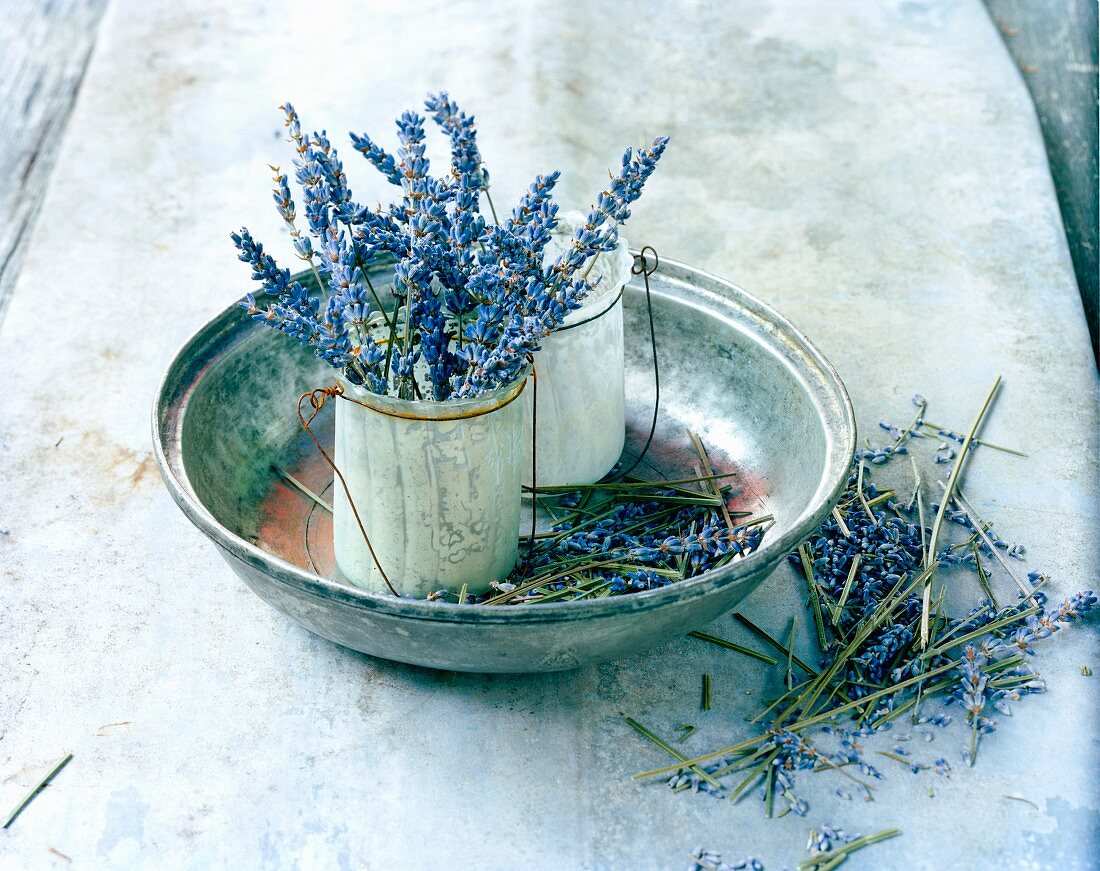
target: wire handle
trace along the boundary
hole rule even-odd
[[[628,468],[616,475],[614,479],[622,479],[634,471],[646,456],[654,438],[658,420],[660,401],[660,381],[657,343],[649,278],[656,272],[659,266],[659,255],[652,246],[646,245],[634,257],[631,273],[636,276],[641,275],[644,282],[651,343],[655,391],[655,399],[650,430],[642,451]]]
[[[328,465],[332,468],[344,491],[355,519],[372,559],[388,589],[395,596],[399,595],[379,561],[354,502],[348,486],[343,475],[333,460],[312,431],[311,424],[330,398],[346,398],[343,386],[337,382],[334,386],[315,389],[302,394],[297,401],[297,413],[299,421]],[[304,416],[302,407],[307,398],[313,410],[308,419]]]

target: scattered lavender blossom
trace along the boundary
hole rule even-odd
[[[964,615],[952,617],[933,607],[927,645],[922,645],[918,630],[922,618],[921,585],[933,563],[973,569],[987,594],[993,570],[977,560],[998,552],[1024,559],[1025,549],[1000,540],[988,523],[965,511],[944,512],[968,537],[960,543],[942,546],[935,555],[926,553],[930,534],[917,497],[921,482],[908,500],[868,479],[871,466],[882,466],[907,453],[922,428],[926,399],[916,395],[917,416],[907,427],[879,424],[894,441],[880,446],[869,443],[856,453],[838,508],[789,560],[805,575],[822,651],[821,669],[787,691],[753,721],[765,720],[763,732],[717,752],[686,761],[719,783],[706,782],[697,790],[742,799],[755,779],[756,791],[770,806],[781,797],[789,806],[779,813],[805,812],[805,805],[794,793],[794,779],[800,772],[833,770],[854,780],[853,771],[873,782],[886,776],[867,760],[866,740],[886,732],[904,714],[913,725],[949,730],[953,716],[937,706],[943,703],[964,709],[969,735],[961,758],[973,765],[980,739],[996,729],[995,715],[1010,715],[1012,703],[1046,688],[1031,664],[1035,646],[1095,610],[1097,596],[1086,590],[1052,605],[1041,588],[1049,579],[1043,572],[1031,571],[1016,600],[1001,607],[985,596]],[[931,772],[951,778],[951,764],[943,755],[923,760],[918,746],[901,746],[908,734],[895,737],[892,749],[875,751],[915,773]],[[843,712],[856,719],[851,729],[834,724]],[[850,783],[835,790],[836,797],[851,801]],[[838,746],[831,748],[818,745],[812,729]],[[686,788],[676,780],[689,769],[684,768],[669,780],[674,789]],[[656,775],[676,770],[673,763],[645,774]],[[916,730],[926,743],[934,739],[931,729]],[[722,779],[734,773],[741,782],[736,788]],[[881,833],[861,840],[870,843],[894,835]],[[958,443],[957,434],[946,430],[937,434]],[[935,452],[937,443],[929,438],[924,442]]]
[[[687,867],[689,871],[741,871],[745,869],[749,871],[764,871],[764,865],[757,859],[752,857],[728,862],[723,861],[721,854],[702,848],[697,848],[692,854],[692,863]]]

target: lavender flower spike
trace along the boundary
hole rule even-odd
[[[429,94],[425,102],[425,108],[442,130],[447,133],[451,143],[453,171],[461,186],[472,189],[484,189],[487,185],[487,175],[484,171],[482,157],[476,142],[475,119],[460,110],[445,91],[438,94]]]
[[[585,223],[575,232],[572,247],[561,254],[548,270],[547,281],[560,285],[571,280],[575,272],[590,258],[604,251],[613,251],[618,241],[618,224],[624,222],[630,215],[629,207],[641,194],[645,183],[653,172],[669,141],[667,136],[656,139],[650,148],[627,149],[623,156],[620,172],[613,179],[608,189],[600,193]]]
[[[395,158],[373,142],[369,136],[365,134],[357,135],[352,131],[349,135],[352,142],[354,149],[360,153],[378,169],[393,185],[401,185],[401,175],[397,168]]]
[[[306,135],[296,109],[289,101],[280,106],[294,151],[294,179],[302,188],[299,213],[288,177],[275,167],[273,198],[299,258],[309,262],[322,295],[314,299],[244,230],[232,235],[241,260],[248,263],[262,289],[241,304],[250,316],[295,338],[354,382],[378,393],[441,401],[493,391],[520,376],[529,355],[581,302],[592,286],[578,271],[595,254],[616,247],[619,228],[664,151],[667,139],[657,139],[650,148],[627,149],[619,172],[600,196],[569,250],[548,270],[543,254],[557,221],[557,205],[550,199],[560,173],[538,176],[507,220],[488,226],[480,210],[480,195],[488,195],[488,177],[478,145],[474,116],[464,113],[446,92],[427,95],[425,110],[450,140],[451,168],[441,179],[430,176],[423,116],[408,110],[397,119],[398,148],[391,154],[366,135],[350,134],[353,146],[403,193],[395,203],[369,208],[353,201],[338,153],[323,130]],[[687,555],[690,566],[753,549],[756,532],[726,536],[709,521],[702,532],[671,540],[645,535],[624,544],[624,551],[663,560],[673,551]],[[389,306],[384,305],[368,273],[383,255],[394,259]],[[630,572],[630,584],[663,583],[663,576],[641,567]]]

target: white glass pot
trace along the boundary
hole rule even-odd
[[[526,374],[510,386],[472,399],[442,402],[409,401],[374,394],[345,383],[345,397],[336,402],[336,465],[342,472],[377,559],[372,557],[339,479],[334,484],[334,552],[339,568],[351,582],[376,592],[388,592],[382,570],[398,594],[422,597],[443,587],[457,592],[465,582],[471,594],[484,592],[511,571],[518,556],[524,423],[523,402],[517,401],[526,384]]]
[[[541,348],[534,356],[536,389],[527,389],[524,398],[526,420],[524,484],[532,487],[532,459],[535,463],[535,485],[546,486],[592,483],[605,476],[619,459],[625,442],[624,326],[621,295],[634,261],[621,237],[617,249],[599,255],[588,277],[599,282],[580,308],[570,313],[560,328],[541,342]],[[545,252],[548,262],[558,257],[585,216],[571,211],[562,217]],[[535,431],[535,454],[532,458],[532,427]]]

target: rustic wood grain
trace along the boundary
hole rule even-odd
[[[95,42],[96,32],[108,0],[16,0],[4,3],[0,21],[0,320],[3,315],[48,183],[53,163]]]
[[[1036,106],[1091,335],[1094,355],[1098,353],[1098,341],[1100,289],[1098,285],[1098,130],[1097,5],[1095,0],[984,0],[1019,68]]]

